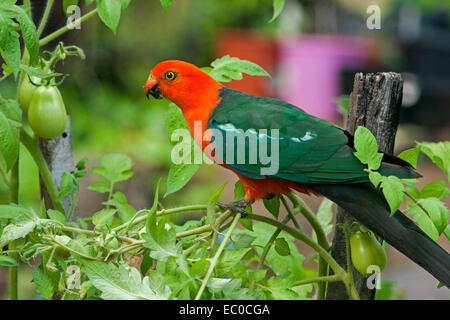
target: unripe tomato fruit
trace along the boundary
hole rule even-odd
[[[25,75],[22,80],[19,87],[18,96],[18,100],[19,104],[24,112],[27,113],[28,111],[32,96],[38,87],[32,84],[29,79],[27,75]],[[37,84],[39,84],[40,80],[40,78],[34,77],[32,77],[32,81]]]
[[[378,266],[381,272],[386,265],[386,254],[384,249],[379,242],[378,242],[373,234],[357,231],[351,234],[350,239],[351,256],[354,267],[363,275],[369,275],[368,268],[369,266],[374,265]]]
[[[62,97],[58,89],[54,86],[40,86],[35,91],[31,99],[28,115],[30,125],[34,132],[40,137],[48,139],[56,137],[62,134],[66,128],[67,122],[67,115]]]

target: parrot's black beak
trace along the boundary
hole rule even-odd
[[[147,98],[148,99],[149,99],[149,95],[151,95],[156,99],[162,99],[163,97],[163,95],[160,89],[159,85],[156,84],[156,85],[152,87],[148,90],[146,94]]]
[[[159,86],[157,82],[153,77],[154,76],[150,75],[145,85],[145,90],[147,99],[149,99],[149,95],[151,95],[156,99],[162,99],[163,97],[163,95]]]

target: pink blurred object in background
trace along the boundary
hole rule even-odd
[[[336,97],[342,94],[349,94],[350,92],[341,92],[341,72],[346,69],[360,68],[366,65],[370,54],[368,41],[360,37],[338,36],[305,35],[298,37],[280,40],[278,44],[279,72],[278,76],[279,80],[277,95],[280,99],[284,100],[300,107],[305,111],[313,115],[329,121],[335,121],[339,118],[335,101]]]

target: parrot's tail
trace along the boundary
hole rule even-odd
[[[389,207],[382,193],[369,183],[363,183],[361,184],[324,185],[318,184],[309,184],[308,188],[330,199],[345,210],[364,225],[387,242],[426,270],[446,286],[450,288],[450,255],[434,241],[430,238],[414,223],[399,210],[391,217]]]

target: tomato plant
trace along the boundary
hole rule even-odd
[[[10,297],[17,300],[17,266],[22,263],[33,265],[33,281],[40,296],[46,299],[298,299],[326,298],[327,283],[341,281],[352,299],[359,299],[350,270],[344,270],[331,255],[330,236],[334,228],[332,203],[326,198],[315,213],[299,196],[290,194],[264,201],[267,216],[252,213],[252,207],[246,208],[250,214],[244,218],[240,215],[215,206],[225,186],[220,187],[200,204],[167,208],[160,198],[158,181],[152,209],[136,209],[117,186],[133,177],[133,160],[121,153],[109,153],[99,158],[99,165],[89,168],[95,179],[88,188],[104,196],[101,209],[87,217],[72,219],[80,191],[80,180],[87,174],[86,159],[80,160],[72,171],[62,173],[58,189],[39,147],[39,140],[57,137],[66,129],[66,109],[58,87],[60,83],[57,63],[70,56],[85,57],[80,48],[59,43],[51,53],[41,49],[71,29],[67,25],[41,38],[53,1],[48,1],[41,23],[36,27],[31,20],[30,1],[24,1],[24,6],[15,5],[15,1],[3,1],[0,5],[0,51],[4,61],[2,81],[13,76],[18,88],[18,99],[0,99],[0,178],[8,187],[10,202],[0,205],[0,265],[10,268]],[[392,177],[377,175],[374,169],[380,157],[375,139],[367,129],[361,127],[355,134],[355,146],[358,157],[367,167],[372,182],[382,190],[393,211],[406,201],[407,210],[426,233],[435,240],[443,233],[449,238],[448,209],[441,200],[450,194],[446,181],[435,181],[419,190],[415,181],[396,180]],[[19,152],[21,144],[29,152],[38,169],[50,199],[50,206],[43,201],[39,210],[24,206],[19,202],[18,187]],[[370,231],[362,229],[348,236],[353,264],[361,273],[367,274],[367,266],[378,265],[382,271],[387,262],[384,250]],[[203,69],[217,80],[223,82],[242,78],[244,73],[251,75],[268,75],[263,69],[254,63],[226,55]],[[76,25],[98,15],[102,22],[115,33],[122,13],[131,1],[125,0],[84,1],[90,9],[70,26]],[[450,143],[422,143],[399,156],[414,165],[421,151],[449,176]],[[199,165],[174,165],[168,171],[166,194],[175,193],[186,185],[199,169]],[[168,132],[187,126],[178,107],[169,103],[167,119]],[[203,213],[202,219],[176,224],[169,217],[190,211]],[[235,200],[244,199],[244,189],[241,181],[234,185]],[[315,252],[306,258],[294,241],[303,243]],[[280,14],[284,1],[275,0],[273,20]],[[304,232],[298,221],[300,215],[311,225],[310,232]],[[72,207],[66,209],[61,202],[64,197],[72,197]],[[79,1],[64,1],[64,10]],[[318,268],[305,267],[306,260],[314,263]],[[25,45],[21,50],[19,39],[19,30]],[[161,1],[166,10],[172,1]],[[72,274],[73,269],[78,276],[74,285]],[[288,213],[282,218],[280,207]]]

